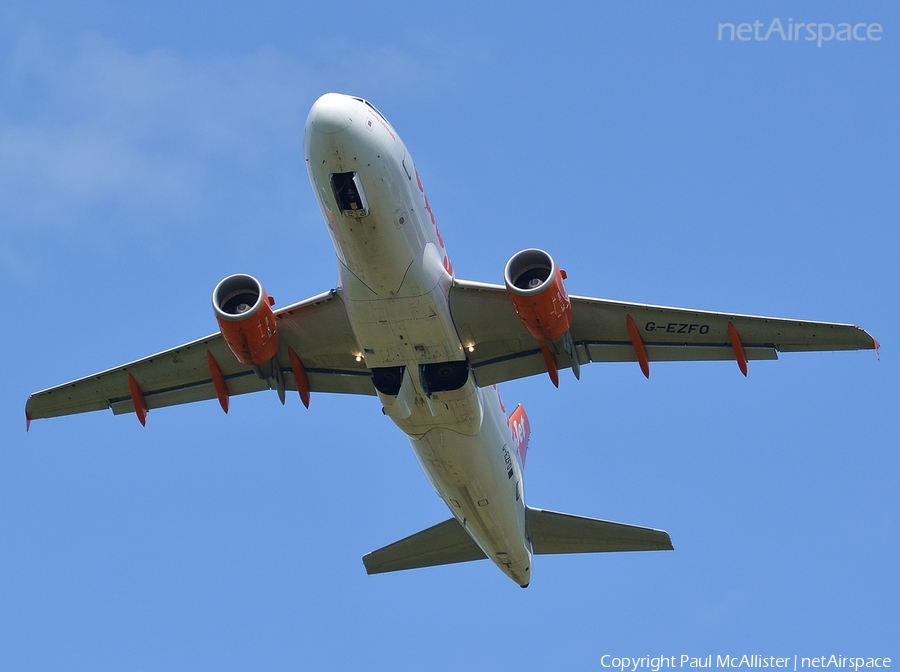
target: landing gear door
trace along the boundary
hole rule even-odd
[[[330,180],[332,191],[339,209],[344,216],[356,219],[366,217],[369,213],[367,200],[359,176],[356,172],[330,174]]]

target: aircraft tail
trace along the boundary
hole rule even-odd
[[[513,433],[517,446],[517,453],[519,456],[521,465],[524,469],[530,438],[530,423],[524,408],[520,403],[509,418],[509,423]]]
[[[673,550],[670,538],[666,531],[526,507],[526,529],[535,555],[546,554]],[[452,518],[439,524],[363,556],[363,560],[368,574],[372,574],[486,559],[485,554],[456,519]]]

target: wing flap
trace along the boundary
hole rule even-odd
[[[649,361],[733,361],[735,357],[730,345],[645,345]],[[633,346],[630,342],[626,344],[612,343],[589,343],[584,345],[590,362],[633,362],[637,361]],[[772,347],[750,347],[743,348],[748,360],[778,360],[777,351]]]
[[[368,574],[373,574],[486,559],[486,555],[456,519],[450,519],[363,556],[363,561]]]
[[[473,365],[474,376],[478,385],[484,387],[521,378],[545,373],[546,369],[540,350],[535,348],[492,360],[482,361]],[[664,345],[646,346],[649,361],[734,361],[734,354],[730,344],[719,346],[670,346]],[[637,362],[633,345],[629,344],[613,343],[581,343],[576,346],[580,363],[595,362]],[[778,360],[777,350],[770,347],[745,347],[745,353],[748,360]],[[566,354],[561,354],[556,357],[562,369],[572,365]]]
[[[207,400],[216,399],[216,392],[211,378],[208,377],[202,380],[169,388],[150,388],[142,393],[149,410]],[[229,396],[233,396],[268,389],[267,382],[258,378],[252,371],[248,370],[225,378],[229,392]],[[125,397],[110,399],[109,406],[114,414],[132,413],[134,409],[130,395]]]
[[[674,550],[669,536],[665,531],[561,513],[526,507],[526,528],[531,541],[534,554],[549,554]]]

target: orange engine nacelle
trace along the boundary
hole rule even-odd
[[[550,255],[540,249],[526,249],[514,255],[505,266],[504,277],[507,289],[515,310],[523,324],[533,337],[542,342],[555,340],[565,335],[572,326],[571,304],[564,285],[565,272],[560,269]]]
[[[260,366],[272,361],[278,349],[278,337],[276,319],[271,306],[273,302],[268,296],[259,281],[249,275],[237,274],[225,278],[214,289],[212,300],[216,318],[223,336],[230,350],[243,365]]]

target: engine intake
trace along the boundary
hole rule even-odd
[[[276,355],[278,348],[278,339],[276,319],[271,307],[272,302],[258,280],[246,274],[237,274],[226,277],[214,289],[212,300],[219,328],[230,350],[242,364],[259,367],[271,361]]]
[[[549,254],[539,249],[526,249],[514,255],[507,263],[504,273],[505,282],[509,295],[517,314],[525,327],[534,338],[542,342],[553,341],[565,335],[572,326],[571,306],[564,283],[565,275]]]

